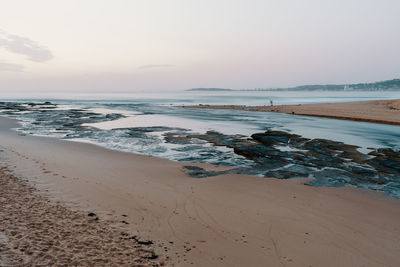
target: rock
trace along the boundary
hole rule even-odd
[[[178,144],[190,144],[191,142],[192,137],[186,136],[176,136],[172,134],[168,133],[167,135],[164,135],[164,139],[167,143]]]
[[[271,170],[264,174],[265,177],[271,177],[284,179],[293,178],[308,178],[314,171],[306,167],[301,166],[297,165],[293,165],[285,168],[281,168],[277,170]]]
[[[188,175],[193,178],[202,178],[220,175],[223,174],[229,173],[231,171],[208,171],[200,167],[185,165],[187,166],[183,166],[183,171]]]
[[[295,136],[299,137],[297,135],[293,135],[286,132],[278,131],[270,131],[270,130],[264,133],[258,133],[254,134],[251,136],[253,139],[258,141],[265,145],[270,146],[268,145],[284,144],[288,144],[289,140],[293,137],[291,136]]]

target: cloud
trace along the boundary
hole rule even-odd
[[[174,65],[168,64],[150,64],[146,65],[142,65],[137,68],[142,69],[146,69],[155,68],[159,68],[174,67]]]
[[[0,72],[23,72],[23,68],[24,69],[23,65],[17,64],[13,64],[0,62]]]
[[[40,45],[36,42],[28,38],[12,34],[9,34],[0,30],[0,46],[10,52],[27,56],[28,60],[36,62],[44,62],[50,60],[54,57],[51,51],[46,47]]]

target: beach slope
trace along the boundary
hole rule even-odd
[[[318,188],[303,185],[301,181],[282,180],[231,174],[199,179],[188,177],[182,169],[184,165],[197,166],[210,170],[222,167],[189,163],[171,162],[167,160],[108,150],[94,145],[42,137],[22,136],[9,129],[17,126],[15,121],[0,117],[0,154],[2,167],[9,169],[15,179],[25,182],[50,202],[86,214],[92,212],[105,224],[116,229],[153,242],[156,254],[167,260],[167,265],[182,266],[400,266],[400,203],[377,193],[351,188]],[[0,246],[7,247],[7,243],[15,244],[15,235],[0,227]],[[54,223],[62,224],[64,217],[50,209],[58,221],[46,220],[41,222],[50,229],[56,229]],[[17,214],[10,219],[16,224],[25,220]],[[43,243],[38,240],[35,249],[44,254]],[[20,208],[28,209],[30,203],[18,200]],[[9,209],[15,208],[13,201],[8,201]],[[40,217],[40,209],[35,209],[33,213]],[[4,213],[0,213],[1,220],[6,220]],[[34,238],[27,234],[26,238]]]

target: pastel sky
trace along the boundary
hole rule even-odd
[[[125,92],[141,90],[177,90],[196,87],[257,88],[285,87],[304,84],[364,82],[391,79],[400,76],[400,0],[394,0],[71,0],[0,0],[0,92],[33,91],[48,92]]]

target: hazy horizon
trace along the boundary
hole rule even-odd
[[[167,90],[179,90],[202,87],[214,87],[235,89],[289,87],[308,84],[343,84],[382,81],[399,77],[400,61],[400,18],[398,14],[400,2],[393,0],[376,1],[342,0],[332,2],[312,0],[296,1],[227,0],[211,1],[178,0],[170,1],[153,0],[147,1],[55,1],[47,0],[29,1],[2,1],[0,13],[0,93],[26,92],[73,93],[99,92],[104,93]]]

